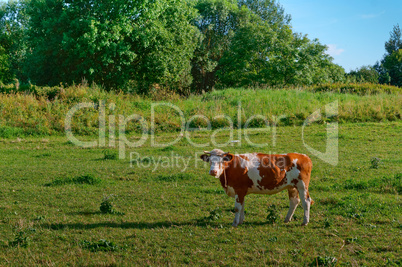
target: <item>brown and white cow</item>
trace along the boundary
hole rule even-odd
[[[210,163],[210,169],[209,174],[219,179],[226,193],[231,197],[235,198],[235,215],[233,227],[243,223],[244,217],[244,200],[245,196],[252,193],[259,194],[275,194],[287,188],[290,202],[290,207],[284,222],[286,223],[290,221],[296,208],[300,201],[299,194],[304,211],[304,217],[302,225],[307,225],[309,221],[309,214],[310,206],[313,202],[309,195],[308,189],[312,167],[312,160],[306,155],[297,153],[281,154],[283,155],[255,153],[234,155],[230,153],[226,153],[219,149],[213,149],[211,152],[204,151],[205,154],[201,155],[201,159]]]

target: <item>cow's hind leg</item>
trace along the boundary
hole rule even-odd
[[[284,222],[287,223],[291,220],[296,208],[300,201],[298,194],[298,192],[296,188],[293,187],[288,189],[289,201],[290,207],[289,205],[289,210],[286,217]]]
[[[232,225],[235,227],[236,227],[243,222],[244,218],[244,195],[236,195],[235,198],[235,217]]]
[[[303,181],[299,181],[297,185],[297,187],[304,211],[304,216],[302,226],[304,226],[308,224],[309,222],[309,218],[310,206],[312,202],[312,201],[309,195],[308,189],[305,185]]]

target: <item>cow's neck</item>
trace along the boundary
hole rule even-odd
[[[228,172],[227,168],[224,168],[223,172],[222,173],[219,178],[222,186],[223,188],[227,188],[227,175],[228,177],[227,170]]]
[[[233,166],[239,166],[240,162],[236,162],[238,164],[233,164],[236,163],[234,162],[239,160],[236,158],[229,162],[227,166],[225,166],[223,171],[219,178],[222,186],[223,188],[227,188],[228,186],[228,181],[232,171],[234,171],[235,167]]]

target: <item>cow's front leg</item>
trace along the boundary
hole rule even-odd
[[[242,195],[237,195],[236,193],[235,198],[235,216],[234,221],[232,225],[235,227],[236,227],[243,222],[244,218],[244,196]]]
[[[245,203],[243,200],[242,209],[240,215],[239,225],[240,223],[241,225],[244,221],[245,213]]]

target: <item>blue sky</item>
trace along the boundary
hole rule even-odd
[[[384,44],[389,38],[394,25],[398,24],[402,28],[402,0],[294,0],[279,0],[279,2],[284,8],[286,13],[291,15],[292,19],[291,23],[294,31],[307,34],[310,39],[318,38],[321,43],[329,46],[328,53],[334,58],[334,62],[345,68],[345,72],[366,65],[373,65],[376,61],[381,59],[385,52]]]

